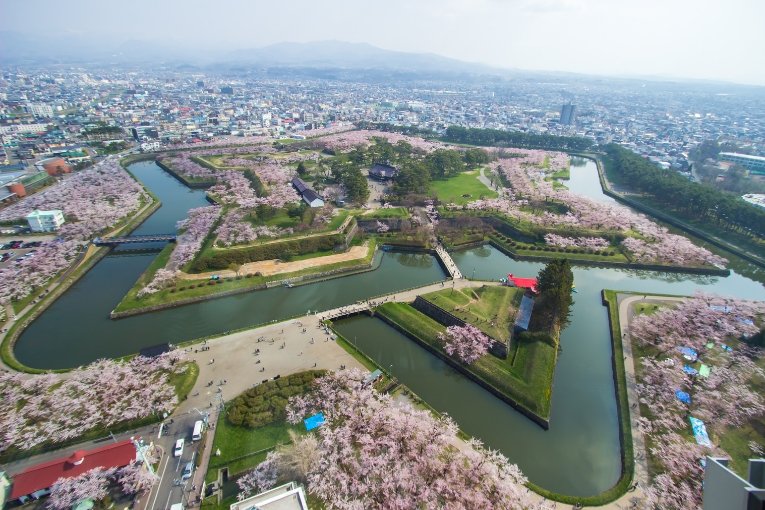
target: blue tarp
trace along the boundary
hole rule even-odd
[[[698,371],[694,368],[689,365],[684,365],[683,370],[686,373],[690,375],[697,375],[698,373]]]
[[[313,429],[317,428],[325,423],[325,419],[323,413],[318,413],[304,420],[304,423],[307,431],[313,430]]]
[[[368,383],[376,381],[378,378],[382,376],[382,373],[380,369],[378,369],[368,374],[363,382]]]
[[[695,439],[696,439],[697,444],[708,447],[712,446],[707,433],[705,425],[703,421],[693,417],[690,417],[689,419]]]
[[[683,356],[687,360],[692,362],[698,360],[698,355],[697,351],[691,348],[687,347],[678,347],[677,349]]]
[[[731,352],[733,349],[725,344],[721,344],[720,346],[722,350],[726,351],[727,352]]]
[[[731,306],[723,305],[710,305],[709,307],[711,310],[725,313],[729,313],[733,311],[735,309]]]
[[[680,390],[676,390],[675,393],[677,399],[686,404],[690,404],[691,402],[691,398],[689,394],[685,392]]]

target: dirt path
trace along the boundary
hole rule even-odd
[[[242,265],[238,275],[243,275],[260,273],[264,276],[276,274],[295,272],[305,269],[347,261],[362,260],[367,256],[369,249],[368,242],[363,245],[351,247],[348,251],[342,253],[290,262],[281,262],[276,259],[253,262]],[[187,280],[209,280],[211,276],[216,275],[223,277],[233,277],[237,276],[237,272],[227,269],[225,270],[194,274],[181,273],[181,278]]]

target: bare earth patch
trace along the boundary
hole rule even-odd
[[[353,246],[347,251],[342,253],[289,262],[282,262],[275,259],[254,262],[243,264],[239,273],[241,275],[260,273],[264,276],[283,273],[288,273],[346,261],[359,260],[365,258],[368,252],[368,244],[361,246]],[[181,278],[188,280],[208,280],[213,275],[217,275],[221,277],[236,277],[236,271],[228,270],[214,271],[197,274],[191,274],[181,273]]]

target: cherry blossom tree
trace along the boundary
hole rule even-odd
[[[468,441],[468,448],[457,448],[457,427],[449,417],[438,417],[376,391],[365,380],[365,374],[355,369],[331,374],[316,380],[312,391],[305,395],[293,397],[288,406],[288,421],[298,424],[305,416],[320,412],[324,413],[325,423],[318,429],[316,462],[310,466],[307,474],[308,490],[333,509],[357,509],[482,508],[552,508],[549,504],[532,495],[524,486],[526,479],[517,467],[496,451],[488,450],[477,440]],[[278,466],[278,456],[271,461]]]
[[[650,451],[660,471],[646,491],[646,503],[649,508],[698,508],[701,504],[703,469],[699,461],[708,453],[725,454],[718,447],[708,448],[687,440],[688,416],[704,420],[713,440],[714,432],[723,433],[727,427],[738,427],[765,414],[765,398],[753,388],[765,381],[765,372],[754,361],[762,356],[762,349],[740,343],[730,350],[721,349],[722,342],[754,335],[765,316],[765,303],[699,294],[671,306],[666,306],[652,314],[640,315],[632,320],[629,332],[631,340],[651,354],[642,358],[636,389],[641,403],[649,412],[638,420],[639,430],[649,437]],[[683,357],[688,354],[680,348],[694,348],[702,360],[712,366],[708,377],[701,377],[682,369],[690,362]],[[677,391],[685,392],[688,398],[682,402],[676,395]]]
[[[135,461],[125,466],[117,471],[117,480],[121,487],[124,494],[131,495],[135,495],[150,490],[153,485],[159,481],[159,476],[151,472],[140,462]]]
[[[108,494],[110,479],[114,474],[116,470],[112,469],[94,468],[77,477],[59,478],[50,488],[50,494],[47,500],[47,506],[52,509],[57,510],[69,510],[81,502],[87,499],[91,499],[97,501],[104,499]]]
[[[0,211],[0,221],[14,220],[19,221],[35,209],[49,210],[54,209],[62,210],[67,221],[58,231],[59,239],[45,242],[29,257],[17,260],[0,270],[0,301],[18,300],[47,284],[55,276],[69,266],[88,240],[114,226],[149,200],[145,190],[121,167],[116,159],[110,157],[90,168],[73,174],[43,191],[28,197]]]
[[[0,452],[12,447],[23,450],[45,443],[55,443],[73,439],[96,427],[107,427],[121,422],[143,418],[152,414],[172,411],[177,403],[177,396],[168,376],[186,369],[182,351],[175,350],[154,358],[136,357],[126,362],[100,360],[70,372],[63,377],[53,374],[30,376],[4,371],[0,372],[0,427],[4,432],[0,439]]]
[[[490,163],[490,171],[504,176],[510,187],[501,190],[499,198],[469,202],[466,207],[470,210],[483,210],[499,212],[515,220],[531,223],[543,229],[573,228],[618,233],[627,236],[621,246],[637,261],[647,263],[660,263],[699,266],[708,265],[723,267],[727,260],[691,243],[687,238],[673,234],[643,215],[635,213],[621,205],[600,203],[565,189],[556,189],[548,178],[555,172],[568,167],[568,157],[563,153],[512,148],[510,153],[504,152],[497,153],[498,160]],[[592,236],[566,237],[549,232],[545,237],[547,244],[558,246],[576,246],[589,249],[605,249],[604,239]],[[565,205],[565,212],[553,213],[545,206],[552,202]]]
[[[467,364],[471,364],[487,353],[492,343],[490,338],[473,325],[467,324],[464,326],[449,326],[443,333],[439,333],[438,339],[444,343],[444,350],[451,356],[457,357],[458,359]]]
[[[240,501],[251,495],[273,488],[275,486],[279,476],[279,468],[278,463],[280,458],[280,454],[272,451],[268,453],[265,461],[261,463],[253,470],[248,472],[236,480],[240,491],[237,496]]]

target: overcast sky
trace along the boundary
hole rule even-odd
[[[116,39],[140,39],[215,50],[257,47],[284,41],[306,42],[329,39],[369,43],[383,48],[411,52],[427,52],[507,68],[619,75],[653,75],[710,79],[765,85],[765,0],[327,0],[132,0],[125,2],[106,0],[0,0],[0,30],[52,34],[69,33]]]

